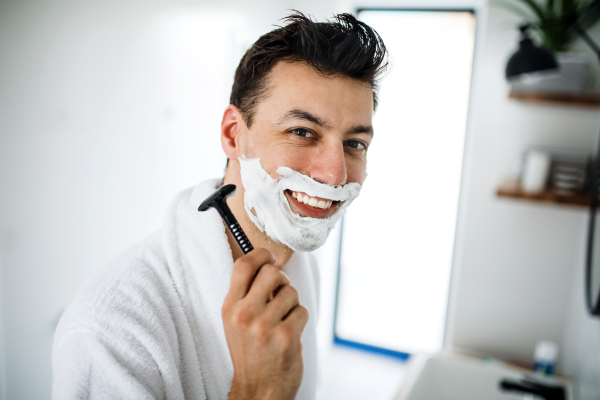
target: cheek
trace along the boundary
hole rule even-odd
[[[261,163],[262,167],[274,178],[279,178],[279,174],[275,171],[282,166],[288,167],[306,175],[310,165],[309,164],[310,157],[308,152],[297,149],[278,149],[272,148],[262,152]]]
[[[309,172],[313,158],[310,149],[302,149],[298,148],[281,150],[274,147],[271,147],[262,152],[261,161],[261,165],[269,174],[274,179],[280,177],[276,171],[280,166],[285,166],[306,175],[310,175]],[[360,160],[346,156],[345,158],[347,177],[347,182],[356,182],[362,185],[366,177],[366,161]]]
[[[367,176],[366,169],[366,162],[360,161],[353,159],[349,160],[347,157],[346,161],[347,175],[347,182],[356,182],[362,185]]]
[[[251,128],[244,131],[240,134],[240,145],[243,155],[249,158],[261,158],[261,165],[265,154],[268,154],[268,147],[271,146],[271,141],[267,133],[269,128],[261,121],[257,120],[253,124]]]

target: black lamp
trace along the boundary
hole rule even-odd
[[[505,74],[507,80],[512,80],[519,77],[520,75],[545,71],[558,70],[559,66],[552,52],[546,48],[537,46],[529,36],[530,25],[523,25],[520,27],[521,35],[520,45],[518,51],[510,57],[506,67]]]

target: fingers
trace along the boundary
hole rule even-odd
[[[286,324],[291,326],[297,332],[302,332],[308,321],[309,315],[308,311],[305,307],[301,305],[297,305],[292,309],[282,322],[282,324]]]
[[[286,285],[290,285],[289,279],[279,268],[269,264],[264,264],[258,272],[247,295],[248,300],[253,302],[256,301],[262,304],[265,304],[271,300],[273,292],[280,287]]]
[[[252,283],[257,271],[265,264],[274,264],[276,261],[275,256],[269,251],[262,248],[258,248],[239,258],[234,264],[230,288],[228,295],[234,301],[241,299],[246,296]]]
[[[291,310],[299,304],[299,298],[298,291],[293,287],[289,285],[283,285],[270,303],[266,307],[265,315],[271,322],[276,323],[281,321],[289,314]]]

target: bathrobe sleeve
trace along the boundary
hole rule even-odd
[[[114,346],[99,333],[84,329],[80,329],[68,334],[63,338],[62,343],[55,351],[53,355],[54,373],[53,392],[52,399],[160,399],[165,397],[161,376],[157,366],[149,364],[144,358],[142,354],[136,354],[136,346],[131,346],[129,351],[122,346]]]
[[[181,380],[183,361],[189,352],[196,358],[193,345],[182,345],[183,336],[190,330],[185,326],[186,316],[169,274],[169,270],[157,251],[153,237],[120,256],[110,265],[84,284],[65,311],[56,329],[52,355],[53,379],[53,399],[181,399],[189,397]]]

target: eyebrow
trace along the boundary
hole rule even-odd
[[[284,124],[290,120],[297,119],[305,120],[324,128],[329,128],[329,125],[322,119],[315,115],[303,110],[299,109],[293,109],[284,114],[284,116],[279,120],[278,124]]]
[[[356,125],[349,129],[346,134],[350,135],[351,134],[360,134],[362,133],[370,135],[372,138],[374,135],[374,131],[372,126],[370,125]]]
[[[297,119],[305,120],[317,125],[323,128],[330,128],[330,126],[327,122],[315,115],[307,111],[299,109],[292,109],[284,114],[284,115],[278,122],[278,124],[284,124],[290,120]],[[373,136],[374,133],[372,125],[355,125],[350,128],[346,133],[347,135],[364,133]]]

